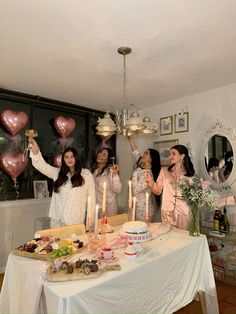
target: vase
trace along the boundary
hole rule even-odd
[[[189,231],[189,235],[192,236],[200,236],[200,231],[199,214],[199,208],[196,206],[191,206],[190,209],[190,216]]]

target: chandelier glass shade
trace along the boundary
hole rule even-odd
[[[131,48],[127,47],[118,47],[118,53],[123,55],[124,74],[123,85],[123,110],[115,110],[113,114],[115,121],[112,118],[108,111],[103,118],[99,118],[97,128],[96,126],[97,131],[97,135],[107,138],[111,136],[116,133],[121,134],[125,136],[130,135],[134,133],[139,133],[148,134],[156,132],[158,128],[158,125],[151,122],[149,117],[146,117],[142,120],[139,116],[138,112],[134,109],[134,105],[131,105],[131,109],[128,110],[126,104],[126,55],[131,53]]]

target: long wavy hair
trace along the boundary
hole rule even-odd
[[[156,181],[159,175],[161,168],[160,155],[158,151],[154,149],[149,148],[148,150],[149,150],[152,162],[151,163],[151,170],[153,175],[154,181]],[[155,195],[156,202],[158,207],[160,206],[161,200],[161,196],[159,195]]]
[[[54,192],[59,193],[59,188],[68,181],[68,176],[67,176],[70,170],[70,169],[66,164],[64,160],[64,157],[67,152],[72,152],[73,155],[75,159],[74,173],[71,178],[71,182],[73,187],[78,187],[84,185],[85,182],[83,177],[81,174],[82,169],[80,161],[78,152],[75,148],[71,147],[67,147],[69,148],[66,148],[62,155],[60,172],[57,179],[54,183],[53,188]]]
[[[155,182],[156,180],[157,179],[161,169],[160,156],[159,152],[157,150],[153,149],[147,149],[149,150],[152,162],[151,165],[152,163],[151,169],[154,179]]]
[[[209,160],[207,168],[208,173],[213,167],[218,167],[219,165],[219,160],[217,158],[213,157],[212,156]]]
[[[183,161],[183,165],[186,172],[185,176],[190,177],[192,177],[195,173],[195,171],[191,160],[189,156],[187,147],[186,147],[183,145],[176,145],[170,148],[178,151],[180,155],[184,154],[185,155]],[[169,172],[170,171],[171,171],[174,166],[174,164],[168,167]]]
[[[106,163],[102,169],[101,173],[97,174],[100,175],[106,170],[104,169],[108,169],[109,171],[108,165],[109,167],[109,163],[111,159],[111,158],[115,157],[114,153],[112,149],[107,147],[104,147],[97,151],[97,153],[94,159],[94,160],[93,164],[91,168],[91,172],[94,173],[94,172],[99,166],[99,164],[97,162],[97,157],[99,153],[103,150],[107,150],[108,154],[107,162]]]

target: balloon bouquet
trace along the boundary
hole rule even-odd
[[[28,159],[23,159],[23,153],[19,152],[19,148],[21,139],[21,135],[16,135],[27,125],[28,121],[28,117],[26,113],[22,111],[17,112],[13,112],[13,111],[9,109],[5,109],[0,115],[0,119],[3,126],[10,132],[11,136],[8,136],[8,145],[6,149],[2,154],[0,158],[1,165],[6,174],[7,174],[13,179],[14,183],[14,187],[18,198],[19,198],[19,194],[18,189],[19,189],[19,185],[17,181],[17,177],[24,171],[27,165]]]
[[[73,141],[73,138],[67,138],[69,134],[73,131],[76,125],[76,123],[74,119],[70,117],[65,117],[60,115],[60,116],[55,117],[54,122],[55,129],[56,129],[59,134],[60,134],[61,138],[59,138],[59,148],[60,152],[56,153],[55,157],[54,158],[54,165],[59,168],[60,168],[61,164],[62,153],[66,147],[70,146]]]

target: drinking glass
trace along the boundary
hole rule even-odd
[[[33,129],[30,129],[25,131],[25,136],[29,138],[34,138],[38,136],[38,132],[37,131]],[[29,144],[26,148],[23,153],[23,157],[22,158],[24,162],[26,158],[27,158],[28,154],[28,153],[31,149],[31,145]]]

